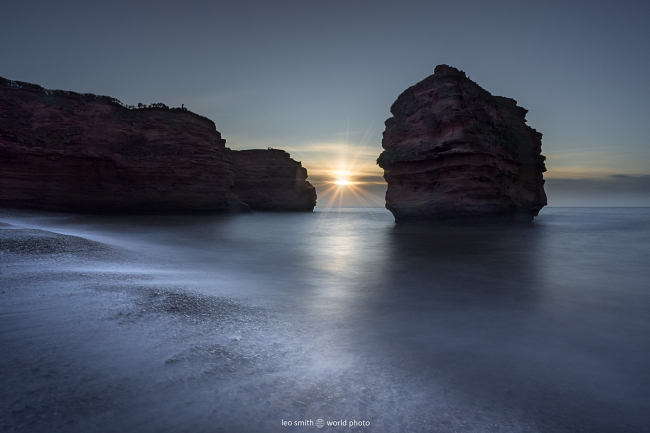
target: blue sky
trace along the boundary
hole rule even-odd
[[[431,74],[436,64],[447,63],[464,70],[473,80],[494,94],[512,97],[529,110],[528,123],[543,133],[543,153],[547,154],[550,204],[564,205],[589,203],[604,204],[650,205],[647,176],[650,172],[650,25],[650,3],[630,1],[611,2],[441,1],[231,1],[25,1],[5,3],[0,20],[0,77],[38,83],[46,87],[110,95],[130,104],[156,102],[185,106],[213,120],[231,148],[284,148],[303,163],[320,186],[333,171],[354,160],[352,170],[369,177],[382,175],[373,162],[381,150],[381,132],[391,104],[404,89]],[[380,198],[383,184],[369,187]]]

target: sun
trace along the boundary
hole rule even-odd
[[[329,158],[329,164],[322,166],[318,171],[318,179],[314,179],[317,183],[316,188],[318,189],[320,209],[338,207],[339,209],[350,205],[364,207],[377,207],[384,206],[385,202],[384,197],[376,196],[372,190],[380,182],[374,182],[374,178],[378,177],[378,169],[374,163],[374,152],[370,158],[372,165],[365,161],[364,146],[353,146],[346,142],[337,144],[333,149],[339,154]]]
[[[352,183],[350,180],[349,176],[350,176],[349,172],[340,170],[335,172],[336,178],[337,179],[333,181],[334,184],[339,186],[339,187],[351,185]]]

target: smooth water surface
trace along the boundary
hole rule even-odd
[[[371,424],[354,428],[325,426],[322,431],[426,432],[650,432],[650,208],[546,208],[532,225],[461,225],[395,226],[391,215],[383,209],[350,209],[304,214],[251,214],[231,216],[171,216],[101,217],[6,211],[0,213],[0,316],[0,368],[2,379],[0,425],[4,431],[155,432],[284,432],[319,431],[316,426],[286,426],[286,420],[364,420]]]

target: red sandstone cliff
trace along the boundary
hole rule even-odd
[[[113,98],[72,92],[47,90],[39,86],[0,78],[0,206],[73,211],[143,211],[148,212],[171,211],[225,210],[239,198],[234,191],[236,178],[244,185],[254,184],[256,173],[240,157],[235,157],[237,164],[233,165],[232,154],[211,120],[182,109],[170,109],[160,104],[154,107],[139,109],[127,108]],[[286,184],[278,180],[260,185],[270,197],[282,197],[280,201],[256,203],[254,194],[247,194],[250,208],[286,210],[297,208],[306,209],[304,198],[290,202],[294,189],[311,187],[303,178],[303,184],[292,185],[289,191],[274,191],[275,187],[283,188]],[[285,153],[283,158],[269,157],[269,165],[275,167],[275,171],[264,171],[261,176],[272,177],[274,172],[284,177],[286,170],[295,170],[296,163]],[[252,164],[261,168],[263,156],[256,155]],[[242,172],[236,176],[237,165],[242,166]],[[240,186],[237,190],[246,191],[248,186]]]
[[[392,118],[387,120],[382,142],[384,150],[378,160],[388,184],[386,206],[394,215],[397,221],[467,217],[512,216],[534,217],[547,202],[543,187],[544,158],[541,154],[541,134],[527,125],[525,118],[527,110],[516,105],[516,100],[492,95],[467,78],[465,73],[447,65],[440,65],[435,68],[435,73],[402,93],[391,107]]]
[[[316,203],[316,194],[315,189],[307,180],[307,171],[301,164],[290,158],[287,152],[276,149],[252,150],[231,151],[230,156],[235,168],[235,180],[233,191],[239,199],[250,206],[254,210],[278,210],[311,211]]]

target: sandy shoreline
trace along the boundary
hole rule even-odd
[[[2,431],[133,431],[137,428],[141,431],[220,431],[206,417],[218,420],[218,408],[200,406],[201,394],[211,392],[202,378],[249,368],[254,358],[241,343],[241,335],[250,332],[249,325],[261,322],[261,312],[241,305],[227,298],[218,298],[148,286],[146,275],[113,275],[108,272],[75,272],[66,268],[84,261],[120,260],[125,254],[108,246],[81,238],[39,230],[23,229],[4,224],[0,229],[2,303],[0,308],[1,338],[4,354],[0,359],[4,384],[0,400],[8,410],[2,418]]]
[[[320,406],[333,398],[309,382],[301,386],[300,379],[309,376],[312,363],[308,345],[301,347],[289,346],[271,336],[276,332],[284,338],[295,332],[277,313],[258,306],[247,305],[229,297],[208,296],[184,287],[161,284],[161,278],[145,271],[138,254],[99,242],[45,230],[20,228],[4,223],[0,228],[2,302],[0,309],[0,342],[4,348],[0,366],[5,383],[0,399],[7,409],[0,424],[3,431],[32,432],[123,432],[127,431],[156,432],[221,432],[286,431],[280,426],[281,419],[316,418]],[[141,269],[136,273],[123,272],[119,265]]]

